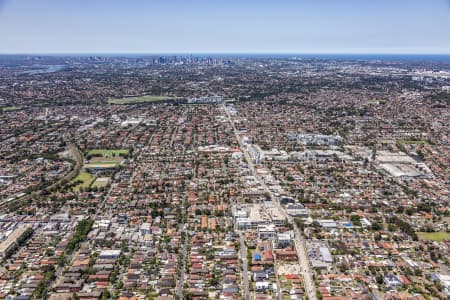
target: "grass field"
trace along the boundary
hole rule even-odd
[[[88,153],[88,155],[100,155],[104,157],[113,157],[113,155],[116,156],[122,156],[127,155],[129,154],[129,150],[125,149],[107,150],[108,149],[93,149],[95,150],[90,150]]]
[[[109,182],[109,178],[107,177],[99,177],[101,178],[97,178],[92,184],[92,187],[96,187],[98,188],[107,186],[108,182]]]
[[[98,163],[96,162],[103,163],[120,163],[122,162],[124,158],[120,156],[108,157],[100,157],[94,156],[90,158],[90,163]]]
[[[425,141],[419,140],[399,140],[398,142],[401,144],[416,144],[421,145],[425,144]]]
[[[3,106],[2,111],[9,112],[21,110],[21,107],[15,106],[12,106],[8,107],[4,107]]]
[[[114,149],[110,150],[106,149],[95,149],[89,151],[87,155],[90,162],[84,165],[84,168],[114,168],[120,165],[123,161],[123,157],[129,155],[129,150],[125,149]]]
[[[420,232],[416,233],[418,234],[420,240],[436,241],[440,242],[441,241],[447,240],[450,240],[450,233],[448,232]]]
[[[84,165],[84,168],[114,168],[120,165],[120,163],[116,162],[97,162],[93,163],[89,163]]]
[[[123,105],[127,104],[148,103],[161,101],[170,100],[175,100],[180,98],[169,96],[156,96],[148,95],[146,96],[133,97],[121,98],[109,98],[108,100],[108,104]]]
[[[85,172],[80,172],[78,176],[73,179],[72,182],[78,181],[82,181],[83,182],[79,184],[74,187],[74,188],[77,192],[81,188],[88,188],[92,182],[93,181],[93,177],[92,174]]]
[[[371,104],[382,104],[386,103],[386,100],[381,100],[373,99],[375,100],[370,100],[366,103]]]

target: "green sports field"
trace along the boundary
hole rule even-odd
[[[135,97],[117,98],[109,98],[108,100],[108,104],[122,105],[129,104],[148,103],[162,101],[179,99],[179,98],[171,96],[161,96],[148,95],[144,96]]]
[[[75,186],[74,188],[77,192],[81,188],[88,188],[92,182],[93,181],[93,177],[90,173],[84,172],[80,172],[78,176],[73,179],[72,182],[81,181],[81,183]]]
[[[113,150],[103,149],[93,149],[88,152],[88,157],[89,155],[91,156],[100,155],[103,157],[122,156],[127,155],[129,154],[129,150],[125,149],[117,149]]]
[[[440,242],[441,241],[450,240],[450,232],[420,232],[416,233],[418,234],[420,240],[436,241]]]
[[[109,178],[107,177],[99,177],[101,178],[97,178],[92,184],[92,187],[96,187],[99,188],[107,186],[108,182],[109,182]]]
[[[97,162],[93,163],[89,163],[84,165],[83,167],[86,169],[93,169],[97,168],[108,169],[114,168],[120,166],[120,163],[114,162]]]
[[[425,141],[419,140],[399,140],[398,142],[401,144],[414,144],[421,145],[425,144]]]
[[[21,110],[21,107],[17,106],[10,106],[8,107],[4,107],[3,106],[2,111],[7,112],[9,112]]]

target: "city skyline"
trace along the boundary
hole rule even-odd
[[[316,3],[312,1],[247,1],[243,3],[236,1],[208,1],[200,0],[189,3],[181,1],[135,1],[131,4],[118,1],[80,1],[74,2],[47,0],[36,2],[25,0],[12,1],[0,1],[0,36],[4,42],[0,46],[0,54],[56,54],[91,53],[111,54],[115,53],[144,54],[207,53],[254,54],[450,54],[450,19],[450,1],[441,0],[430,3],[418,0],[410,1],[400,0],[395,2],[383,0],[376,2],[347,0],[337,3],[327,0]]]

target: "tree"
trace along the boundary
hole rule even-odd
[[[381,274],[377,274],[379,275],[376,275],[376,281],[378,284],[382,284],[383,282],[383,276]]]
[[[382,230],[383,228],[381,224],[377,222],[373,222],[371,228],[372,230],[377,231]]]
[[[106,300],[111,298],[111,295],[108,289],[105,289],[102,294],[102,300]]]

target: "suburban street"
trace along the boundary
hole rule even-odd
[[[181,264],[179,268],[180,275],[179,276],[179,280],[177,281],[176,292],[176,299],[180,299],[179,300],[183,299],[183,291],[185,279],[185,274],[187,259],[187,250],[189,239],[189,232],[187,226],[187,225],[184,221],[180,224],[179,225],[181,229],[182,227],[182,233],[183,231],[185,237],[184,241],[182,245],[181,254],[180,258]],[[186,211],[185,206],[186,208],[186,199],[183,199],[183,204],[181,208],[182,214],[182,220],[184,220],[185,215]]]
[[[76,144],[70,143],[67,147],[66,152],[68,157],[74,161],[75,163],[72,170],[64,176],[43,189],[42,191],[49,190],[57,186],[64,181],[68,182],[77,176],[83,164],[83,156]],[[0,203],[0,209],[8,206],[16,204],[25,203],[33,197],[33,193],[28,193],[11,201],[7,201]],[[36,193],[41,191],[35,191]]]
[[[253,162],[245,146],[242,141],[233,121],[227,107],[223,104],[223,109],[225,110],[227,117],[232,126],[235,135],[242,152],[252,174],[266,191],[269,194],[273,204],[278,207],[290,224],[292,224],[294,228],[295,236],[295,243],[297,254],[301,268],[306,291],[305,291],[308,296],[310,300],[317,300],[315,286],[309,261],[306,250],[305,242],[300,231],[299,230],[292,217],[288,215],[284,209],[279,203],[273,193],[268,187],[262,178],[258,174],[255,167]]]

